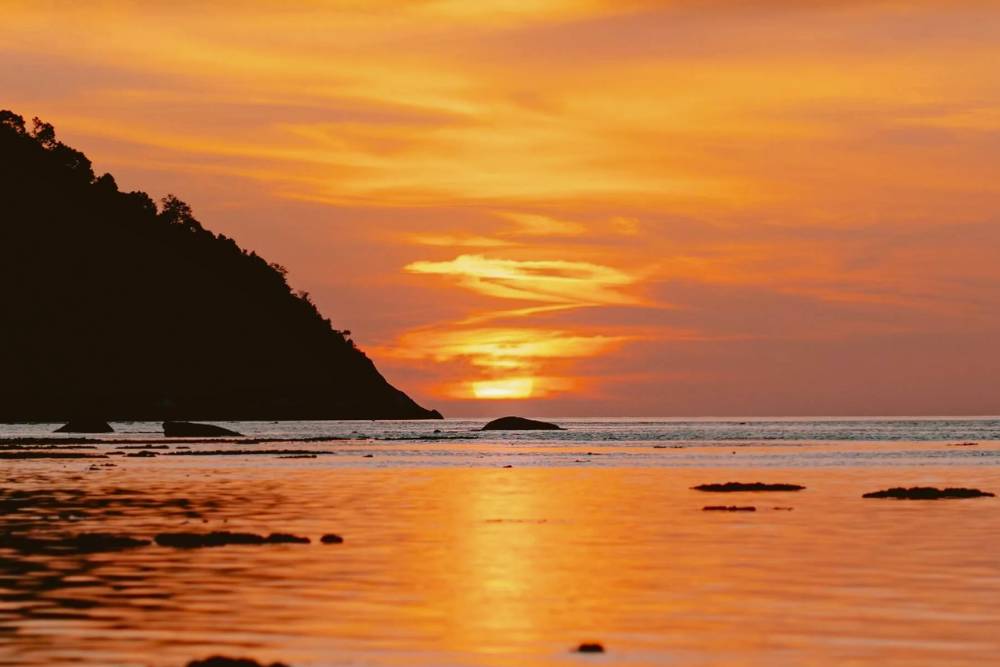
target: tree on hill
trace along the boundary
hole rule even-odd
[[[335,329],[304,292],[296,292],[288,285],[286,269],[238,246],[233,239],[207,231],[186,203],[170,194],[157,205],[145,192],[121,192],[110,173],[97,177],[86,155],[58,141],[53,126],[36,118],[30,129],[20,115],[0,110],[0,369],[0,421],[61,420],[76,414],[99,415],[108,419],[222,418],[437,418],[389,384],[343,330]]]

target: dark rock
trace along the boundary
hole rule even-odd
[[[106,421],[93,419],[73,419],[64,425],[56,429],[55,432],[60,433],[107,433],[114,432],[112,427]]]
[[[240,433],[215,425],[178,421],[167,421],[163,423],[164,434],[168,437],[209,437],[240,436]]]
[[[546,422],[514,416],[507,416],[491,421],[479,429],[483,431],[492,430],[564,430],[558,425]]]
[[[881,498],[904,499],[930,500],[960,498],[995,497],[994,493],[982,491],[978,489],[966,488],[950,488],[940,489],[933,487],[913,487],[909,488],[895,487],[889,489],[863,494],[863,498]]]
[[[583,642],[574,650],[579,653],[604,653],[605,649],[602,644],[595,642]]]
[[[758,482],[750,483],[729,482],[725,483],[715,483],[698,485],[691,489],[708,492],[758,492],[781,491],[798,491],[806,488],[800,485],[783,483],[764,483]]]
[[[216,531],[208,533],[178,532],[159,533],[154,538],[158,545],[179,548],[191,548],[214,547],[229,545],[259,545],[265,543],[265,537],[256,534],[225,531]]]
[[[183,532],[161,533],[156,535],[154,539],[158,545],[184,549],[225,546],[230,545],[253,545],[295,543],[310,543],[309,538],[297,536],[285,533],[273,533],[265,537],[257,534],[225,531],[214,531],[207,533]]]
[[[315,457],[316,454],[333,455],[337,453],[333,451],[323,450],[270,449],[238,449],[210,450],[192,449],[188,447],[177,447],[177,449],[182,451],[173,451],[168,453],[169,456],[231,456],[264,455],[292,456],[307,455]]]
[[[724,506],[720,505],[718,506],[704,506],[702,511],[716,511],[739,512],[756,512],[756,506]]]
[[[200,660],[193,660],[188,663],[186,667],[290,667],[284,663],[277,662],[268,664],[260,663],[255,660],[247,658],[233,658],[218,655]]]
[[[20,451],[0,451],[0,459],[87,459],[108,458],[103,454],[95,454],[72,452],[52,451],[22,450]],[[111,452],[111,454],[122,454],[117,452]]]
[[[147,546],[151,544],[151,540],[121,535],[96,532],[98,533],[81,533],[71,538],[63,540],[62,544],[78,552],[88,553],[106,551],[115,551]]]
[[[85,553],[92,553],[116,551],[151,545],[150,540],[134,538],[129,536],[106,533],[81,533],[72,536],[60,538],[34,538],[29,536],[6,533],[0,535],[0,547],[9,548],[25,553],[33,554],[44,553],[48,554]]]
[[[339,544],[344,542],[344,539],[340,536],[336,534],[324,534],[320,541],[324,544]]]
[[[289,543],[306,544],[312,543],[309,538],[286,533],[271,533],[265,540],[266,543],[273,544]]]

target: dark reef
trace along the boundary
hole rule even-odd
[[[223,531],[214,531],[207,533],[183,532],[169,532],[157,534],[154,539],[157,545],[185,549],[226,546],[231,545],[253,545],[295,543],[310,544],[310,538],[296,536],[284,533],[272,533],[267,536],[250,533]]]
[[[238,432],[222,427],[214,425],[179,421],[167,421],[162,424],[164,431],[164,435],[168,437],[211,437],[242,436]]]
[[[284,663],[277,662],[268,664],[260,663],[255,660],[247,658],[233,658],[217,655],[203,659],[190,661],[186,667],[290,667]]]
[[[927,500],[986,497],[995,497],[994,493],[982,491],[978,489],[966,488],[955,488],[951,487],[943,489],[932,487],[913,487],[909,488],[895,487],[889,489],[862,494],[864,498],[881,498]]]
[[[98,415],[111,420],[204,419],[208,420],[441,418],[436,411],[424,409],[382,377],[370,359],[353,344],[348,331],[334,328],[305,293],[292,290],[285,269],[204,228],[186,203],[170,195],[157,204],[144,191],[121,192],[111,174],[96,175],[87,156],[57,140],[53,126],[35,119],[32,125],[11,111],[0,111],[0,332],[0,421],[56,421],[79,415]]]
[[[579,653],[605,653],[605,648],[601,643],[595,642],[586,642],[579,644],[575,651]]]
[[[692,487],[692,489],[707,492],[761,492],[784,491],[799,491],[806,488],[800,485],[783,483],[766,483],[758,482],[750,483],[728,482],[726,483],[717,483],[703,484]]]
[[[112,427],[106,421],[95,419],[74,419],[54,431],[57,433],[109,433],[114,432]]]
[[[506,416],[491,421],[482,427],[482,431],[495,430],[565,430],[561,427],[552,423],[514,416]]]

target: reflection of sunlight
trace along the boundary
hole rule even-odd
[[[473,396],[480,399],[505,399],[526,398],[531,397],[534,383],[532,378],[507,378],[509,379],[478,381],[471,383]]]
[[[582,335],[560,330],[499,327],[445,331],[439,329],[415,331],[404,334],[392,348],[375,350],[380,356],[411,360],[432,360],[436,362],[456,362],[461,365],[455,371],[465,382],[450,382],[444,393],[457,398],[497,399],[538,398],[565,391],[582,388],[578,378],[556,376],[552,364],[597,356],[636,338],[632,336]]]

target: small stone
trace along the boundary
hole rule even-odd
[[[574,650],[579,653],[605,653],[605,648],[601,643],[595,642],[583,642]]]

